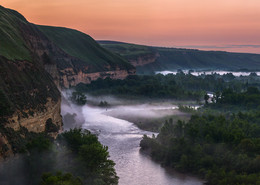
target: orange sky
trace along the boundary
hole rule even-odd
[[[14,9],[20,12],[31,22],[38,24],[59,26],[63,26],[77,29],[86,33],[97,39],[116,40],[149,45],[166,46],[180,46],[206,49],[213,49],[246,52],[260,53],[260,0],[2,0],[0,4],[8,8]]]

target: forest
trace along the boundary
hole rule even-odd
[[[244,113],[234,114],[231,118],[226,118],[222,115],[218,116],[211,115],[207,116],[201,116],[195,115],[186,123],[179,120],[177,124],[173,124],[171,120],[166,121],[158,136],[151,138],[144,135],[143,139],[140,144],[142,150],[149,151],[152,158],[166,166],[168,166],[182,172],[191,173],[195,174],[205,179],[207,183],[212,185],[237,184],[260,184],[260,160],[259,156],[260,150],[260,135],[259,112],[256,114],[242,114]]]
[[[44,133],[35,134],[29,132],[24,129],[29,140],[24,140],[23,138],[19,138],[19,132],[16,136],[14,130],[12,136],[17,138],[14,142],[19,142],[16,140],[22,140],[23,145],[16,153],[17,157],[4,163],[0,167],[0,184],[13,185],[13,184],[28,185],[33,185],[37,184],[42,185],[59,185],[63,184],[74,185],[82,185],[91,184],[95,185],[118,184],[118,176],[117,176],[114,168],[115,164],[109,157],[108,148],[100,143],[96,135],[92,134],[87,130],[77,129],[73,129],[64,132],[58,136],[55,141]],[[33,138],[27,135],[34,135]],[[15,178],[10,178],[10,176],[15,176]]]
[[[113,81],[111,78],[101,79],[100,77],[97,81],[93,81],[89,84],[78,84],[75,89],[78,93],[79,92],[89,93],[93,95],[112,95],[121,96],[126,98],[130,96],[135,97],[156,98],[161,99],[167,99],[190,100],[199,100],[203,99],[203,95],[207,92],[220,92],[227,88],[231,89],[236,92],[240,92],[245,90],[252,84],[258,87],[260,83],[258,76],[254,77],[247,77],[246,79],[243,77],[236,77],[231,74],[223,75],[221,76],[216,74],[208,75],[195,76],[190,74],[184,74],[181,70],[177,75],[169,74],[165,76],[160,74],[154,75],[132,75],[123,80],[118,79]]]
[[[233,90],[229,88],[230,89],[224,89],[221,93],[217,91],[213,97],[212,102],[211,104],[207,104],[207,107],[214,109],[221,109],[222,111],[227,110],[244,110],[248,111],[253,110],[259,110],[260,100],[260,92],[258,88],[254,87],[250,86],[252,87],[248,87],[246,91],[240,92],[236,92]]]
[[[210,100],[208,95],[204,96],[205,101],[204,105],[197,111],[193,111],[190,120],[186,122],[179,120],[175,125],[172,119],[166,120],[157,137],[149,137],[144,135],[143,139],[140,144],[143,151],[149,152],[153,159],[164,165],[175,169],[182,172],[195,174],[206,180],[206,184],[214,185],[231,184],[260,184],[260,160],[259,156],[260,150],[260,115],[259,108],[260,92],[257,85],[254,86],[247,81],[244,83],[240,80],[235,81],[232,88],[226,80],[220,86],[216,86],[213,97]],[[183,84],[185,85],[188,80]]]

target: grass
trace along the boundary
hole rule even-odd
[[[17,12],[13,10],[2,8],[4,7],[0,6],[0,55],[5,57],[10,60],[24,60],[31,61],[31,57],[30,52],[27,47],[25,42],[20,32],[19,25],[19,24],[26,23],[24,24],[29,24],[23,16],[22,16]]]
[[[106,48],[127,58],[128,59],[135,58],[141,55],[151,54],[153,53],[153,49],[149,47],[141,45],[132,44],[117,42],[113,42],[99,41],[100,44]]]
[[[65,28],[60,27],[42,26],[36,26],[52,41],[65,52],[72,56],[76,57],[81,60],[82,64],[78,64],[86,66],[86,65],[93,66],[97,71],[115,69],[118,67],[121,69],[134,69],[132,65],[128,63],[128,61],[120,56],[113,53],[107,50],[102,47],[92,38],[88,35],[76,30]]]

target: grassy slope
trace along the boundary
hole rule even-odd
[[[39,61],[32,60],[32,53],[27,46],[24,38],[21,32],[21,27],[26,28],[32,25],[22,16],[22,15],[15,11],[0,6],[0,124],[2,121],[3,116],[9,116],[17,110],[23,111],[24,110],[42,108],[46,101],[48,96],[49,97],[56,101],[60,95],[59,91],[55,86],[50,76],[42,67]],[[49,86],[49,89],[45,88]]]
[[[37,26],[43,33],[59,47],[64,51],[70,55],[79,58],[84,64],[82,65],[87,65],[94,66],[98,71],[103,70],[107,70],[106,66],[110,66],[114,69],[119,66],[121,69],[133,69],[133,67],[123,58],[107,50],[102,47],[93,39],[89,36],[83,33],[76,30],[65,28],[60,27],[42,26]]]
[[[30,52],[27,48],[25,43],[19,31],[18,25],[19,21],[21,23],[28,23],[24,17],[20,14],[13,10],[3,8],[5,7],[0,6],[0,55],[5,57],[8,59],[12,60],[16,59],[21,60],[31,60]]]
[[[99,41],[100,44],[109,50],[110,50],[121,55],[122,56],[128,59],[133,59],[139,56],[140,55],[144,55],[153,53],[154,51],[151,47],[143,46],[144,45],[127,44],[122,42],[106,41]]]
[[[260,55],[258,54],[237,53],[233,53],[217,51],[203,51],[191,49],[166,48],[160,47],[156,47],[144,46],[132,44],[110,41],[98,41],[102,46],[123,56],[129,59],[137,56],[135,55],[139,52],[148,54],[150,52],[157,52],[161,55],[155,62],[144,66],[145,67],[139,67],[139,70],[148,70],[152,71],[161,70],[191,69],[223,69],[236,70],[244,68],[245,69],[260,69]]]

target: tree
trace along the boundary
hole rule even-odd
[[[209,96],[210,95],[206,94],[204,96],[205,104],[208,104]]]
[[[40,185],[84,185],[79,177],[75,177],[71,174],[70,173],[62,174],[62,172],[58,172],[54,175],[50,173],[46,173],[42,175],[42,177]]]
[[[72,93],[72,95],[71,100],[75,103],[79,105],[85,105],[87,101],[87,98],[86,97],[83,93],[76,91]]]
[[[72,130],[66,131],[59,136],[58,139],[60,146],[67,147],[71,152],[72,156],[76,157],[69,160],[74,160],[76,164],[73,168],[78,176],[82,177],[84,184],[93,184],[104,185],[109,184],[111,185],[118,184],[118,177],[114,168],[115,164],[112,160],[109,160],[109,156],[108,147],[101,144],[98,140],[97,136],[93,134],[86,130],[78,129],[70,129]],[[70,167],[67,168],[70,170]]]

